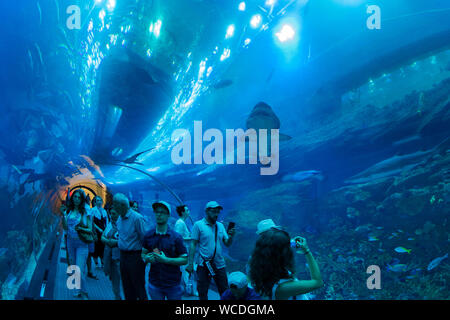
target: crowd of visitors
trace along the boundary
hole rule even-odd
[[[80,288],[75,291],[75,297],[83,299],[89,299],[86,283],[86,277],[98,279],[92,272],[92,261],[110,279],[115,300],[181,300],[184,295],[198,296],[199,300],[208,300],[208,296],[211,280],[215,282],[221,300],[294,299],[302,299],[302,295],[322,286],[323,284],[319,268],[304,238],[300,237],[291,238],[288,233],[270,219],[261,221],[257,227],[258,238],[244,273],[237,271],[228,274],[222,248],[231,246],[236,232],[234,223],[230,223],[227,228],[217,220],[223,208],[217,201],[211,201],[206,204],[204,218],[194,223],[191,232],[185,223],[190,216],[190,210],[185,204],[175,208],[179,218],[172,229],[168,222],[172,214],[171,205],[164,201],[156,201],[152,205],[156,225],[147,231],[144,217],[138,212],[139,207],[137,202],[129,200],[124,194],[119,193],[113,196],[112,204],[106,211],[101,197],[95,196],[92,202],[92,209],[88,204],[88,198],[82,189],[76,189],[61,208],[62,224],[65,231],[68,265],[77,265],[80,269],[81,275]],[[295,276],[294,253],[304,254],[310,270],[311,280],[298,280]],[[149,265],[148,277],[146,282],[146,265]]]

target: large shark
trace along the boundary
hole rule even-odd
[[[264,102],[260,102],[255,105],[251,113],[247,119],[246,124],[246,128],[249,129],[251,128],[257,131],[260,129],[266,129],[268,130],[267,134],[269,135],[271,129],[280,129],[280,121],[269,105]],[[290,136],[280,133],[279,134],[279,140],[282,141],[289,140],[292,138]]]

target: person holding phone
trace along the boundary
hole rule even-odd
[[[232,244],[235,232],[235,228],[233,227],[226,231],[222,223],[216,221],[223,207],[219,205],[216,201],[211,201],[206,204],[205,211],[205,218],[194,223],[191,236],[192,240],[189,252],[189,259],[186,271],[192,273],[193,269],[194,255],[198,244],[199,247],[199,254],[197,260],[197,275],[198,279],[197,283],[197,287],[200,300],[208,300],[208,291],[211,279],[213,278],[217,286],[220,296],[228,289],[228,283],[225,265],[225,261],[222,252],[222,243],[228,247]]]
[[[308,293],[323,286],[323,282],[319,268],[307,244],[306,239],[298,236],[291,239],[289,235],[286,231],[275,228],[271,228],[259,236],[254,249],[252,253],[249,265],[249,275],[252,285],[256,292],[266,299],[275,300],[287,300],[295,296]],[[294,251],[305,256],[310,270],[311,280],[298,280],[295,276]]]
[[[171,211],[170,205],[164,201],[156,201],[152,205],[156,221],[156,227],[148,231],[144,238],[144,242],[141,255],[144,262],[151,264],[149,273],[148,290],[152,300],[181,300],[183,290],[181,284],[181,275],[180,266],[187,264],[187,250],[184,245],[182,236],[168,226],[168,221],[170,217]]]

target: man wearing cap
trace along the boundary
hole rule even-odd
[[[244,273],[240,272],[234,272],[228,275],[228,281],[230,288],[225,291],[221,296],[221,300],[261,300],[260,296],[256,293],[254,289],[248,287],[248,278]]]
[[[189,262],[185,270],[193,273],[193,260],[197,245],[199,245],[199,253],[197,263],[197,275],[198,279],[197,283],[197,287],[200,300],[208,300],[208,290],[212,276],[216,284],[220,295],[222,295],[228,288],[227,274],[225,268],[225,261],[222,254],[221,243],[228,247],[231,245],[235,232],[234,228],[230,229],[227,233],[222,223],[217,222],[218,215],[223,208],[215,201],[211,201],[206,204],[205,210],[206,216],[202,220],[195,222],[192,230],[191,239],[191,247],[189,251]]]
[[[117,221],[118,237],[118,246],[120,250],[120,270],[124,294],[126,300],[147,300],[147,296],[145,288],[145,265],[141,258],[142,246],[145,234],[144,219],[142,215],[132,210],[129,206],[129,200],[125,195],[119,193],[114,196],[113,201],[114,209],[118,212],[120,216]]]
[[[145,263],[151,263],[149,277],[148,290],[152,300],[181,300],[183,290],[180,283],[181,279],[181,275],[180,266],[187,264],[187,250],[183,242],[182,236],[170,228],[167,224],[171,213],[170,205],[164,201],[157,201],[151,205],[155,215],[156,227],[152,229],[145,235],[142,252],[142,258]]]

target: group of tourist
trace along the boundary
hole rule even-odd
[[[138,211],[138,205],[120,193],[114,195],[112,205],[107,212],[102,206],[103,200],[98,195],[93,199],[92,208],[87,205],[87,197],[82,189],[73,190],[67,204],[60,209],[63,215],[62,223],[67,236],[67,256],[69,265],[77,265],[81,271],[80,287],[76,292],[76,298],[88,299],[86,277],[97,279],[91,269],[91,257],[100,266],[111,281],[115,299],[122,299],[121,291],[126,300],[145,300],[149,297],[153,300],[181,300],[183,294],[198,295],[200,300],[207,300],[211,279],[215,282],[219,294],[222,300],[288,299],[311,291],[323,285],[318,266],[304,238],[298,237],[291,239],[288,233],[268,219],[260,222],[257,227],[258,238],[247,265],[246,274],[238,271],[227,274],[222,246],[231,246],[236,233],[235,226],[230,224],[226,230],[223,223],[216,221],[223,208],[217,201],[209,201],[205,207],[205,217],[194,223],[190,232],[185,222],[190,215],[189,208],[185,205],[177,206],[176,211],[179,217],[173,228],[167,224],[172,214],[171,205],[164,201],[157,201],[152,204],[156,226],[147,231],[144,218]],[[294,256],[295,251],[306,256],[312,280],[299,280],[295,278],[295,269]],[[149,267],[147,286],[145,276],[148,263]]]

